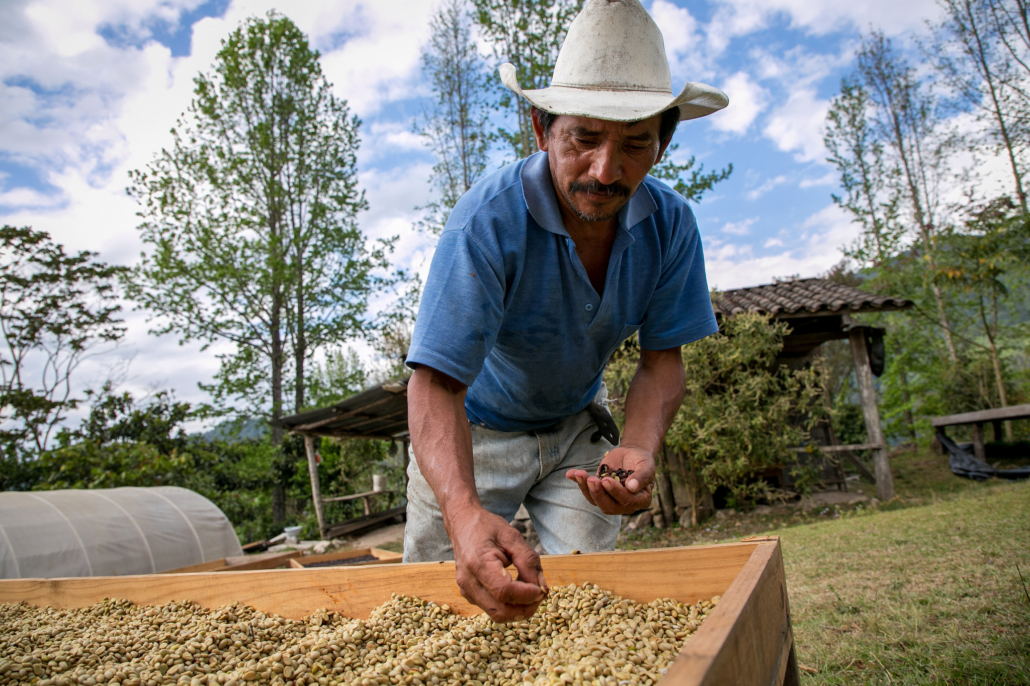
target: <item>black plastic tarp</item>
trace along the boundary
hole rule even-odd
[[[996,469],[989,464],[975,457],[974,449],[972,444],[958,444],[953,441],[942,431],[938,430],[935,434],[949,455],[949,465],[952,472],[956,475],[980,481],[986,480],[993,477],[1012,480],[1030,478],[1030,467],[1026,467],[1014,469]]]

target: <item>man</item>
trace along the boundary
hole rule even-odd
[[[691,82],[675,97],[660,31],[637,0],[590,0],[570,28],[558,58],[551,88],[522,92],[510,64],[501,67],[502,82],[533,105],[533,125],[540,153],[484,178],[456,204],[434,255],[406,363],[415,370],[407,388],[411,439],[405,562],[455,558],[462,595],[500,622],[531,616],[547,592],[539,557],[508,523],[524,503],[548,554],[613,549],[622,516],[650,506],[656,453],[683,397],[684,379],[680,346],[716,332],[695,219],[682,197],[646,174],[661,159],[678,121],[707,115],[727,105],[727,97],[716,89]],[[628,391],[624,437],[619,445],[598,410],[607,398],[601,376],[611,354],[632,333],[639,333],[642,361]],[[602,460],[609,468],[632,471],[626,482],[596,475]],[[514,582],[504,570],[510,563],[519,571]]]

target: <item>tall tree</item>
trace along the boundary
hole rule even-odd
[[[829,154],[828,161],[838,168],[843,195],[832,195],[834,203],[851,214],[852,218],[862,227],[862,233],[853,245],[844,250],[846,256],[856,261],[860,266],[878,268],[895,258],[903,247],[905,228],[899,221],[900,196],[893,192],[899,173],[896,166],[889,166],[884,154],[884,143],[876,133],[867,117],[870,106],[869,96],[866,90],[852,79],[846,78],[841,81],[841,93],[833,99],[828,115],[824,142]]]
[[[1020,134],[1020,118],[1023,113],[1017,87],[1018,79],[1015,60],[1002,41],[1003,25],[996,21],[992,5],[1001,4],[994,0],[938,0],[945,16],[942,22],[931,25],[932,39],[923,49],[964,106],[978,115],[978,119],[983,125],[978,143],[987,145],[991,152],[1003,154],[1010,167],[1016,197],[1023,212],[1027,212],[1027,197],[1023,186],[1024,160],[1028,140]]]
[[[881,32],[874,32],[864,39],[858,53],[858,66],[855,80],[868,95],[870,118],[868,124],[898,173],[892,187],[907,222],[915,234],[914,246],[928,263],[925,283],[932,295],[948,357],[953,363],[959,360],[941,286],[934,277],[937,272],[937,239],[943,220],[941,184],[951,172],[948,162],[952,139],[944,129],[935,98],[910,65]]]
[[[293,408],[305,407],[305,366],[317,349],[349,338],[364,329],[369,296],[389,281],[377,271],[386,268],[390,241],[369,246],[355,219],[367,204],[357,186],[356,163],[359,119],[350,116],[346,103],[335,97],[304,34],[287,18],[270,11],[265,19],[248,18],[223,42],[211,73],[198,75],[191,106],[172,131],[173,141],[144,169],[133,172],[130,193],[141,203],[141,237],[148,249],[128,285],[128,294],[153,314],[157,333],[176,332],[182,342],[228,343],[230,350],[219,354],[221,366],[213,384],[206,387],[217,401],[242,400],[248,410],[276,419],[284,414],[284,395],[293,390]],[[276,519],[282,518],[281,488],[276,501]],[[273,443],[281,443],[281,429],[273,428]]]
[[[519,84],[525,89],[537,89],[549,86],[558,54],[569,26],[582,7],[582,0],[472,0],[476,10],[476,21],[486,41],[490,44],[499,63],[508,62],[514,65]],[[497,135],[509,145],[516,159],[528,157],[536,151],[531,115],[531,106],[527,101],[504,88],[494,73],[494,83],[499,95],[498,106],[514,118],[516,126],[511,130],[501,127]]]
[[[1005,319],[1018,321],[1022,317],[1005,317],[1005,309],[1009,295],[1009,277],[1013,271],[1023,268],[1030,253],[1030,223],[1026,214],[1021,211],[1006,197],[971,210],[962,233],[956,233],[948,237],[948,250],[944,252],[941,267],[942,280],[971,295],[987,347],[993,372],[998,404],[1003,408],[1009,405],[1001,349]],[[1011,422],[1006,422],[1006,439],[1013,439]]]
[[[73,396],[72,375],[84,360],[100,346],[116,343],[124,335],[125,327],[120,318],[115,287],[123,269],[96,260],[96,253],[85,251],[70,255],[45,232],[23,227],[4,226],[0,231],[0,393],[0,448],[3,459],[18,461],[27,452],[37,453],[46,449],[57,427],[80,401]]]
[[[987,0],[995,34],[1011,59],[1011,71],[1008,72],[1005,84],[1019,101],[1021,127],[1019,134],[1025,138],[1027,134],[1027,125],[1030,121],[1030,3],[1026,0]]]
[[[446,0],[430,21],[431,37],[422,52],[423,71],[434,93],[434,100],[416,129],[437,159],[430,182],[439,193],[439,198],[425,207],[427,214],[421,225],[436,235],[442,230],[455,203],[482,175],[487,166],[491,137],[488,130],[488,74],[472,37],[471,22],[464,0]]]

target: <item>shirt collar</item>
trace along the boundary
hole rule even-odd
[[[546,230],[562,236],[570,236],[563,225],[549,166],[547,152],[539,152],[526,159],[520,174],[527,209],[537,223]],[[618,212],[619,227],[628,230],[657,211],[657,206],[645,184],[641,183],[631,198]]]

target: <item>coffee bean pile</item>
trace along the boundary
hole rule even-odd
[[[626,470],[619,468],[613,470],[606,464],[601,464],[598,470],[597,476],[602,478],[606,476],[617,479],[624,487],[628,478],[628,477],[634,473],[634,470]]]
[[[441,685],[588,684],[600,686],[655,684],[720,598],[687,606],[667,598],[638,605],[591,584],[554,588],[534,617],[501,626],[484,615],[461,617],[445,605],[397,595],[373,611],[367,620],[350,619],[321,609],[303,622],[270,615],[236,604],[210,610],[190,602],[174,602],[151,608],[120,600],[106,600],[84,609],[62,610],[19,604],[0,604],[0,685],[69,686],[244,686],[248,684],[301,685]]]

